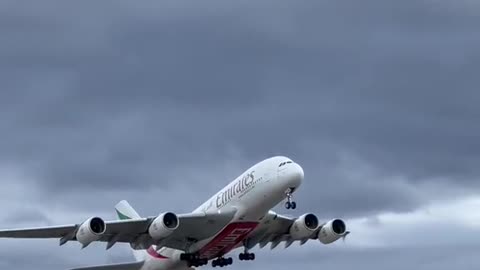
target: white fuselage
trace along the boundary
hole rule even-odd
[[[213,213],[236,210],[236,214],[230,224],[218,232],[215,236],[198,242],[191,246],[189,252],[197,252],[206,258],[211,259],[224,254],[237,247],[242,246],[241,241],[258,226],[261,220],[271,209],[284,200],[289,189],[297,190],[303,179],[303,170],[300,165],[293,162],[288,157],[277,156],[258,163],[250,168],[192,212],[197,213]],[[167,248],[162,248],[152,256],[151,254],[147,255],[145,264],[142,270],[156,270],[187,269],[186,263],[179,258],[183,251]]]

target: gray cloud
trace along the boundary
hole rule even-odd
[[[152,215],[166,208],[175,211],[189,211],[253,163],[276,154],[289,155],[304,166],[307,178],[297,197],[300,207],[296,212],[313,211],[326,218],[333,216],[356,217],[387,212],[409,212],[431,201],[478,193],[480,150],[477,142],[480,95],[475,87],[480,83],[475,72],[480,66],[477,10],[460,1],[313,1],[294,4],[275,1],[232,3],[170,4],[147,1],[134,4],[122,1],[69,3],[57,2],[21,4],[13,0],[0,3],[0,27],[2,34],[0,45],[0,162],[2,185],[15,191],[1,193],[8,208],[2,215],[2,226],[30,225],[78,222],[94,213],[113,218],[112,206],[120,199],[127,198],[145,214]],[[359,264],[380,267],[365,261],[379,253],[390,259],[397,253],[408,258],[415,255],[409,251],[367,251],[349,250],[347,255]],[[75,259],[68,255],[65,260],[43,267],[60,269],[71,266]],[[2,261],[6,268],[19,261],[12,251]],[[17,175],[6,174],[12,164]],[[341,258],[336,256],[331,262],[340,265]],[[423,269],[438,265],[425,263]],[[101,262],[101,255],[91,261]]]
[[[452,269],[449,267],[457,267],[463,269],[476,269],[478,266],[474,250],[479,246],[462,246],[457,248],[448,247],[422,248],[413,247],[408,249],[400,248],[347,249],[325,248],[314,250],[304,251],[301,253],[295,254],[295,258],[302,262],[302,266],[311,268],[318,267],[348,269],[355,265],[362,268],[369,269],[404,269],[408,267],[425,270],[430,269]],[[256,262],[264,268],[268,267],[272,267],[272,260],[276,260],[273,267],[280,269],[291,269],[293,263],[287,251],[274,251],[269,257]],[[459,255],[454,257],[450,256],[452,252]]]

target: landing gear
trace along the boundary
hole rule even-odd
[[[184,253],[182,254],[180,254],[180,260],[185,261],[187,261],[188,266],[190,267],[192,266],[197,267],[202,266],[208,264],[208,259],[204,258],[200,258],[198,254]]]
[[[187,263],[189,267],[197,267],[202,266],[208,264],[208,259],[203,258],[205,259],[201,259],[190,261],[187,262]]]
[[[253,253],[243,252],[245,253],[240,253],[239,256],[239,260],[243,261],[254,260],[255,260],[255,254]]]
[[[296,202],[286,202],[285,205],[286,209],[296,209]]]
[[[287,202],[285,204],[286,209],[296,209],[296,203],[297,202],[293,201],[292,196],[293,189],[291,188],[287,190],[286,194],[287,198]]]
[[[253,253],[249,253],[248,250],[248,244],[246,240],[245,240],[243,244],[244,244],[244,250],[243,252],[239,254],[239,260],[242,261],[255,260],[255,254]]]
[[[212,261],[212,267],[217,267],[215,266],[223,267],[229,265],[231,265],[233,263],[233,259],[231,257],[229,258],[225,258],[221,257]]]

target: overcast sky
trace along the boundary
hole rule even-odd
[[[5,0],[0,2],[0,228],[39,226],[81,222],[94,214],[114,220],[113,206],[121,199],[127,199],[144,215],[154,215],[167,210],[179,213],[190,211],[253,164],[273,155],[287,155],[304,167],[306,179],[295,197],[299,207],[293,212],[277,207],[278,212],[298,215],[314,211],[322,220],[343,217],[352,233],[347,242],[325,246],[316,241],[301,247],[256,250],[256,262],[235,262],[231,269],[369,269],[479,269],[480,244],[480,124],[480,75],[480,4],[472,0],[443,0],[209,1],[27,1]],[[57,269],[133,260],[127,245],[119,245],[105,253],[103,244],[95,244],[82,251],[76,242],[59,248],[57,240],[0,240],[0,269]]]

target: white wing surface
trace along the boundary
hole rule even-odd
[[[271,249],[275,248],[283,241],[285,249],[295,242],[298,242],[302,245],[311,240],[318,240],[325,244],[329,244],[341,238],[345,238],[349,233],[346,229],[344,222],[339,219],[334,219],[320,224],[317,218],[312,214],[305,214],[297,218],[280,215],[271,210],[264,218],[260,226],[249,235],[244,244],[248,250],[258,245],[262,248],[269,244]]]
[[[185,250],[191,242],[199,241],[213,236],[217,233],[231,221],[236,211],[232,211],[212,214],[198,213],[192,213],[176,215],[178,225],[169,235],[160,239],[153,239],[149,231],[156,219],[160,217],[137,218],[129,219],[125,215],[123,220],[105,221],[95,217],[88,220],[84,223],[58,226],[5,230],[0,230],[0,238],[37,238],[41,239],[50,238],[58,238],[61,246],[69,241],[78,241],[85,246],[95,241],[107,242],[107,249],[112,247],[116,243],[130,243],[133,248],[138,249],[146,249],[154,244],[159,246],[172,248],[181,250]],[[87,231],[86,235],[81,233]]]

